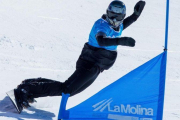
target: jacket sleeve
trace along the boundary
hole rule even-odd
[[[102,32],[98,32],[100,33],[97,33],[96,37],[97,41],[100,46],[111,46],[118,45],[127,46],[134,47],[135,45],[135,40],[132,38],[128,37],[114,38],[110,38],[106,37],[106,34]]]
[[[138,19],[139,16],[134,14],[134,12],[132,15],[124,19],[123,24],[123,31],[125,29]]]
[[[98,32],[96,35],[96,37],[97,41],[100,46],[109,46],[118,45],[118,39],[116,38],[110,38],[106,37],[106,34],[102,32]]]

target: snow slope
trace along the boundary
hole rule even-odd
[[[24,79],[42,77],[61,81],[65,81],[73,72],[75,69],[75,64],[78,57],[85,42],[87,42],[90,30],[95,21],[105,12],[110,0],[29,0],[0,0],[0,83],[1,87],[0,96],[0,120],[30,120],[35,119],[50,120],[52,119],[56,120],[57,118],[61,97],[54,97],[38,98],[36,103],[29,109],[24,111],[19,115],[15,113],[12,105],[5,93],[6,92],[14,88]],[[133,48],[118,46],[118,57],[114,66],[109,71],[104,71],[92,85],[83,92],[69,99],[67,107],[70,108],[80,103],[94,94],[103,88],[116,80],[135,68],[159,54],[163,51],[165,32],[165,15],[166,5],[165,0],[146,0],[146,6],[140,18],[136,22],[123,32],[122,36],[130,36],[136,39],[136,46]],[[180,120],[180,71],[180,58],[179,51],[180,44],[179,40],[180,26],[180,0],[174,0],[170,2],[170,16],[169,39],[169,47],[167,69],[166,92],[165,97],[164,120]],[[138,0],[123,0],[127,7],[127,16],[131,14],[133,11],[134,6]]]

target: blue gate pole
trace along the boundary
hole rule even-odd
[[[165,90],[165,86],[166,72],[167,61],[167,57],[168,43],[168,36],[169,22],[169,0],[167,0],[166,7],[166,23],[165,36],[165,40],[164,53],[165,57],[164,58],[165,60],[161,63],[165,65],[165,68],[161,71],[164,71],[164,75],[165,75],[163,79],[165,80],[163,81],[161,86],[164,87],[162,88],[164,92],[163,93],[163,102],[161,107],[162,109],[162,114],[159,118],[158,120],[162,120],[163,118],[163,114],[164,100]]]
[[[164,50],[167,51],[168,43],[168,36],[169,22],[169,0],[167,0],[166,11],[166,24],[165,37],[165,46]]]
[[[62,93],[62,97],[60,107],[58,116],[58,120],[68,119],[69,117],[69,111],[66,110],[66,106],[68,99],[70,95],[71,94],[66,94]]]

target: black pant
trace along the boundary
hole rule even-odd
[[[23,88],[26,89],[29,93],[33,94],[32,97],[37,98],[37,97],[56,96],[60,96],[62,93],[69,94],[72,96],[83,91],[85,89],[92,84],[99,74],[101,72],[108,69],[113,65],[115,61],[117,56],[117,52],[115,51],[110,51],[102,48],[98,48],[91,46],[87,43],[85,43],[84,47],[78,60],[77,61],[76,65],[76,69],[74,73],[64,82],[61,82],[43,78],[29,79],[28,79],[23,82],[25,83],[20,85],[22,89]]]
[[[93,65],[93,66],[87,69],[83,67],[84,68],[77,68],[73,74],[64,82],[61,82],[44,78],[40,78],[30,79],[25,80],[22,85],[29,93],[33,94],[33,96],[34,98],[50,96],[60,96],[63,94],[61,93],[70,94],[70,96],[72,96],[76,94],[81,92],[93,83],[97,77],[99,75],[100,71],[99,67],[95,65]]]

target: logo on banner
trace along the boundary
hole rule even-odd
[[[136,106],[128,104],[124,105],[125,104],[113,105],[112,104],[113,101],[112,98],[107,100],[106,99],[92,106],[94,109],[94,111],[98,111],[102,112],[106,110],[108,110],[108,112],[119,113],[123,113],[135,115],[140,115],[153,116],[153,109],[151,108],[147,108],[143,107],[140,105],[136,105]]]

